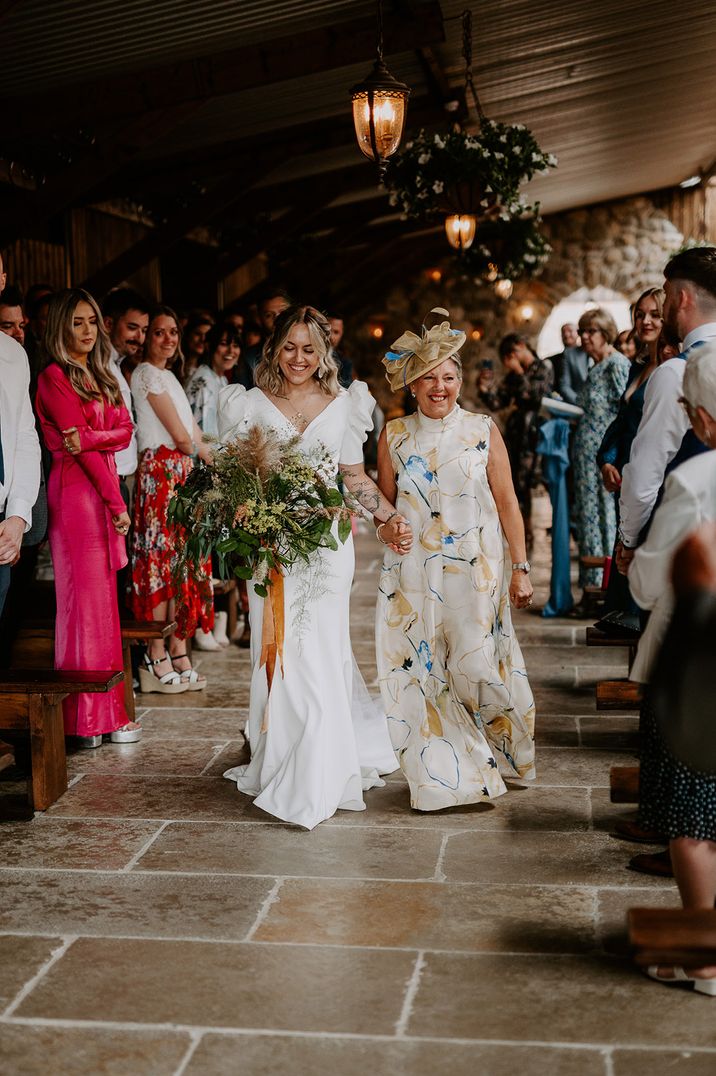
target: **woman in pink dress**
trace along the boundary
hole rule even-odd
[[[52,296],[44,344],[47,364],[38,379],[37,410],[47,448],[53,456],[48,488],[49,540],[54,568],[57,608],[55,639],[55,665],[56,669],[110,671],[124,668],[118,608],[116,572],[127,564],[125,541],[130,522],[120,491],[114,453],[129,445],[133,424],[109,365],[110,345],[97,304],[87,292],[75,289]],[[65,734],[84,738],[87,746],[100,746],[103,734],[110,734],[112,742],[138,741],[142,727],[128,720],[122,683],[106,694],[75,693],[63,701]]]

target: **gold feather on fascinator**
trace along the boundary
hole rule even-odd
[[[393,344],[382,360],[386,370],[386,377],[393,391],[398,391],[436,367],[456,353],[465,344],[466,336],[463,330],[451,329],[448,319],[433,326],[429,329],[423,323],[420,336],[409,330],[403,333]],[[435,307],[429,312],[449,318],[449,311],[441,307]]]

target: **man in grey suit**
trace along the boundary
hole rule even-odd
[[[554,386],[566,403],[576,404],[578,394],[586,379],[593,362],[581,348],[577,326],[573,323],[566,323],[561,328],[562,341],[564,346],[564,350],[551,358],[555,373]]]

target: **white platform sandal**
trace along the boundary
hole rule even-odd
[[[165,651],[164,655],[157,659],[151,659],[146,652],[144,656],[144,667],[139,667],[139,674],[140,692],[145,693],[156,692],[160,693],[173,694],[183,693],[189,689],[188,684],[182,681],[181,676],[173,669],[159,678],[154,671],[154,667],[166,660],[170,657]]]
[[[199,674],[191,665],[189,669],[177,671],[182,683],[188,691],[200,691],[206,688],[207,684],[207,679]],[[171,656],[170,659],[173,665],[177,661],[185,659],[189,660],[186,651],[184,653]]]
[[[657,982],[668,985],[686,982],[691,983],[695,992],[709,996],[716,997],[716,978],[696,978],[688,974],[682,967],[672,966],[673,975],[668,977],[658,975],[659,968],[666,965],[654,965],[646,968],[646,973],[649,978]]]

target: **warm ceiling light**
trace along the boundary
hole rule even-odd
[[[471,333],[471,339],[475,341],[480,341],[483,337],[483,331],[478,328],[474,328]]]
[[[363,81],[351,89],[354,125],[359,148],[364,155],[378,163],[381,181],[384,176],[387,165],[387,159],[397,151],[403,134],[410,88],[395,78],[388,70],[383,60],[382,2],[378,0],[378,35],[377,56],[373,69]]]
[[[523,304],[520,310],[520,316],[523,321],[527,321],[531,320],[534,314],[534,309],[532,305],[528,304]]]
[[[442,279],[442,274],[441,270],[436,268],[429,271],[428,274],[430,280],[438,284]]]
[[[701,175],[694,175],[685,179],[679,183],[679,187],[686,189],[697,186],[701,183]]]
[[[383,338],[384,332],[383,327],[376,325],[370,328],[370,334],[374,339],[379,340]]]
[[[512,294],[513,288],[513,282],[509,279],[505,278],[497,281],[494,285],[495,294],[500,298],[505,300],[509,299]]]
[[[492,263],[488,263],[488,267],[485,275],[487,282],[493,282],[497,279],[499,270],[497,264],[490,262]]]
[[[476,228],[476,218],[469,214],[453,214],[445,219],[445,229],[448,240],[452,247],[459,250],[469,248],[474,240]]]

